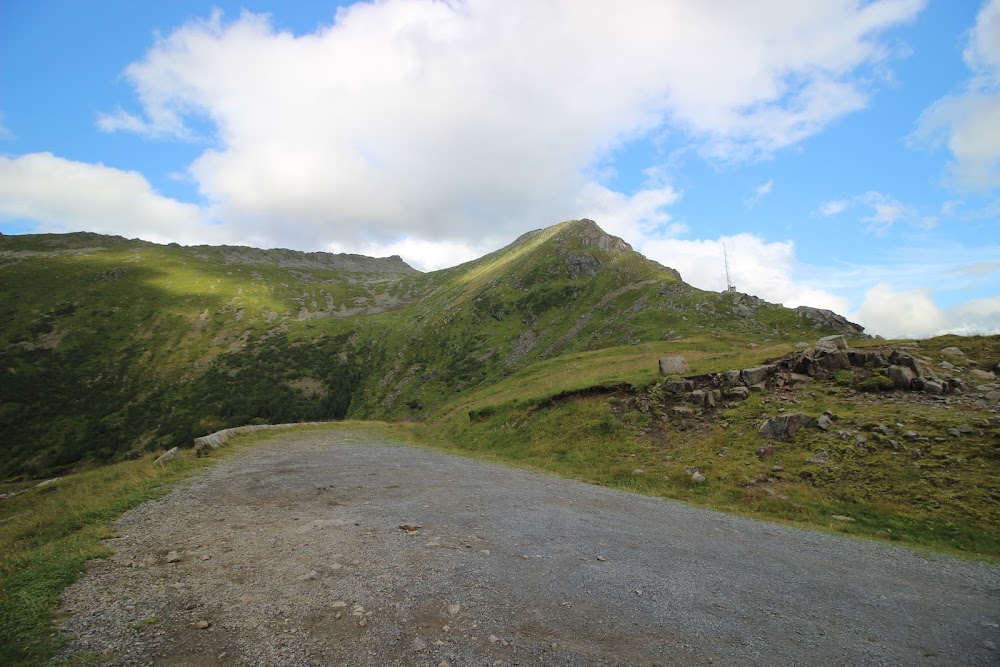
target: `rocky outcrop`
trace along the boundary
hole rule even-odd
[[[794,309],[797,316],[808,320],[813,323],[812,328],[817,329],[828,328],[849,335],[861,335],[864,331],[864,327],[855,323],[851,322],[842,316],[829,310],[810,307],[808,306],[800,306]]]

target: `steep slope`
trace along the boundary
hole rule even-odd
[[[677,272],[646,259],[587,219],[567,222],[523,235],[508,247],[451,269],[421,275],[396,257],[380,259],[282,250],[168,246],[90,234],[0,237],[0,443],[0,477],[35,475],[90,459],[108,460],[190,442],[192,437],[232,425],[359,417],[420,418],[431,408],[471,388],[485,386],[535,362],[570,352],[675,339],[712,330],[767,342],[813,339],[816,318],[739,294],[703,292],[683,283]],[[861,329],[827,316],[818,323],[820,333]]]

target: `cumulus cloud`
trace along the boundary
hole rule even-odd
[[[98,116],[101,130],[134,132],[151,137],[204,140],[211,144],[188,169],[202,197],[222,219],[270,236],[264,244],[303,246],[341,241],[355,245],[396,243],[403,238],[471,244],[499,243],[529,229],[572,217],[593,216],[620,232],[677,233],[666,209],[678,196],[666,183],[651,182],[634,194],[612,191],[591,170],[628,141],[670,133],[712,159],[729,160],[765,157],[825,128],[832,121],[867,104],[869,73],[887,58],[880,33],[916,16],[923,0],[832,1],[816,3],[782,0],[761,6],[740,2],[620,2],[610,12],[603,3],[572,0],[532,3],[473,0],[457,3],[422,0],[389,0],[340,8],[335,23],[302,36],[276,30],[265,16],[246,13],[230,22],[217,13],[161,36],[143,58],[124,72],[136,91],[139,110],[117,109]]]
[[[911,145],[931,148],[946,147],[954,157],[949,166],[954,184],[960,188],[977,189],[989,189],[1000,185],[1000,0],[992,0],[983,5],[972,30],[963,57],[972,74],[964,93],[939,99],[922,113],[910,138]]]
[[[972,300],[944,309],[938,306],[930,289],[897,290],[887,283],[880,283],[869,290],[860,308],[852,316],[857,321],[865,325],[869,333],[875,333],[888,338],[914,337],[921,338],[947,333],[966,334],[991,334],[1000,332],[1000,297],[989,297]]]
[[[33,153],[14,158],[0,156],[0,219],[38,222],[40,232],[62,232],[86,230],[93,232],[134,236],[129,230],[142,230],[143,238],[156,242],[178,241],[192,243],[213,240],[214,234],[205,214],[198,206],[181,203],[157,194],[141,174],[123,171],[103,166],[66,160],[47,153]]]
[[[768,242],[753,234],[743,233],[714,240],[688,240],[674,239],[646,241],[638,248],[648,257],[678,270],[685,281],[701,289],[721,291],[726,289],[725,255],[728,255],[729,270],[732,281],[739,291],[755,295],[769,301],[792,307],[803,305],[829,309],[844,314],[851,306],[847,300],[828,291],[810,286],[800,275],[805,267],[801,267],[795,257],[794,242]]]

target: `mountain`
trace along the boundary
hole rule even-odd
[[[862,328],[833,313],[808,308],[788,309],[745,294],[705,292],[687,285],[676,271],[645,258],[590,220],[575,220],[525,234],[506,247],[467,264],[431,273],[418,272],[399,259],[233,247],[163,245],[91,234],[0,236],[0,478],[29,477],[71,467],[85,461],[110,461],[189,442],[192,438],[227,426],[346,418],[418,419],[469,389],[485,387],[533,364],[570,353],[680,339],[708,333],[762,343],[793,342],[833,333],[862,334]]]

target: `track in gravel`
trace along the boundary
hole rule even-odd
[[[162,500],[143,505],[122,517],[112,559],[100,561],[65,594],[67,654],[96,653],[102,663],[129,665],[761,665],[997,665],[999,658],[1000,568],[738,518],[665,501],[398,445],[362,428],[284,433],[246,454],[222,463]]]

